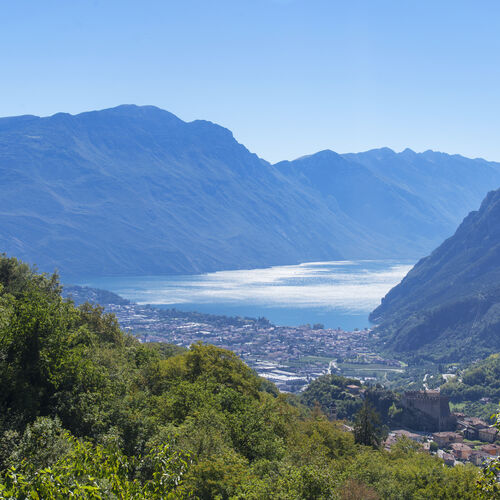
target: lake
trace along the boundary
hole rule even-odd
[[[85,278],[74,280],[76,284],[109,290],[137,303],[216,314],[257,317],[264,316],[274,323],[280,325],[293,325],[320,323],[332,328],[340,327],[346,330],[369,327],[368,315],[380,302],[381,298],[406,275],[413,265],[409,261],[355,261],[315,262],[261,269],[222,271],[198,275],[176,276],[145,276]]]

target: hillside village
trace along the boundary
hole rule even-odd
[[[424,450],[437,455],[444,460],[446,465],[453,466],[468,463],[480,466],[494,459],[500,455],[500,445],[498,431],[485,421],[474,417],[468,417],[458,413],[456,430],[435,432],[431,433],[410,431],[403,429],[391,430],[384,444],[385,449],[390,450],[397,440],[403,436],[422,445]]]

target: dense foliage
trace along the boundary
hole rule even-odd
[[[445,394],[449,396],[452,403],[457,403],[459,408],[468,414],[486,418],[488,418],[497,410],[500,399],[500,354],[496,353],[483,360],[476,362],[441,386],[441,391]]]
[[[379,385],[361,387],[359,381],[332,374],[328,374],[319,377],[312,382],[301,395],[301,402],[312,409],[317,403],[326,415],[334,415],[340,419],[354,420],[363,407],[364,402],[368,402],[381,420],[381,424],[391,428],[400,427],[408,427],[414,429],[431,429],[435,424],[429,416],[416,409],[404,408],[401,404],[401,397],[399,393],[386,389]]]
[[[331,374],[327,374],[320,377],[311,382],[306,389],[301,395],[301,401],[312,409],[316,403],[319,403],[323,412],[327,415],[336,416],[340,419],[352,419],[361,407],[361,399],[353,391],[348,389],[348,386],[355,386],[359,389],[362,389],[359,380],[344,377]]]
[[[370,499],[475,499],[478,470],[472,467],[446,468],[439,459],[427,455],[412,443],[401,441],[391,453],[356,444],[352,433],[344,431],[339,422],[330,422],[317,407],[312,412],[266,383],[229,351],[199,343],[186,350],[166,345],[143,344],[121,332],[114,317],[87,303],[79,307],[61,298],[57,277],[42,276],[14,259],[0,258],[0,497],[57,499],[76,498],[108,498],[293,499],[365,498]]]

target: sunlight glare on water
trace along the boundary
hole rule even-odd
[[[166,307],[176,307],[185,310],[196,310],[215,314],[265,316],[278,324],[291,324],[319,321],[331,326],[342,320],[345,328],[355,324],[360,327],[367,326],[367,314],[378,305],[382,297],[405,276],[412,266],[408,262],[384,261],[336,261],[332,262],[316,262],[285,266],[278,266],[262,269],[221,271],[199,275],[181,276],[141,276],[82,279],[79,284],[110,290],[135,302]]]

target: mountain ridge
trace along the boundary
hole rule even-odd
[[[488,194],[478,210],[472,212],[466,217],[453,236],[446,240],[428,256],[420,260],[402,281],[387,294],[379,307],[372,312],[370,319],[378,324],[377,329],[382,335],[389,350],[410,355],[417,355],[440,361],[470,361],[500,350],[500,273],[500,189]]]
[[[4,185],[0,197],[0,250],[38,264],[41,270],[50,271],[57,268],[67,275],[160,274],[188,274],[228,269],[242,269],[314,261],[366,258],[416,258],[432,248],[456,224],[455,205],[469,206],[495,184],[500,185],[500,168],[466,159],[458,178],[436,202],[418,192],[418,184],[409,190],[404,179],[409,171],[423,186],[420,166],[405,163],[394,153],[384,152],[392,158],[394,173],[383,168],[369,153],[357,158],[326,151],[297,160],[272,165],[235,140],[231,131],[206,120],[185,121],[155,106],[124,105],[114,108],[77,114],[58,113],[49,117],[24,116],[0,118],[0,175]],[[469,169],[475,172],[471,183],[473,194],[463,199],[460,175]],[[331,177],[328,186],[318,181],[316,171]],[[307,162],[311,168],[300,171]]]

